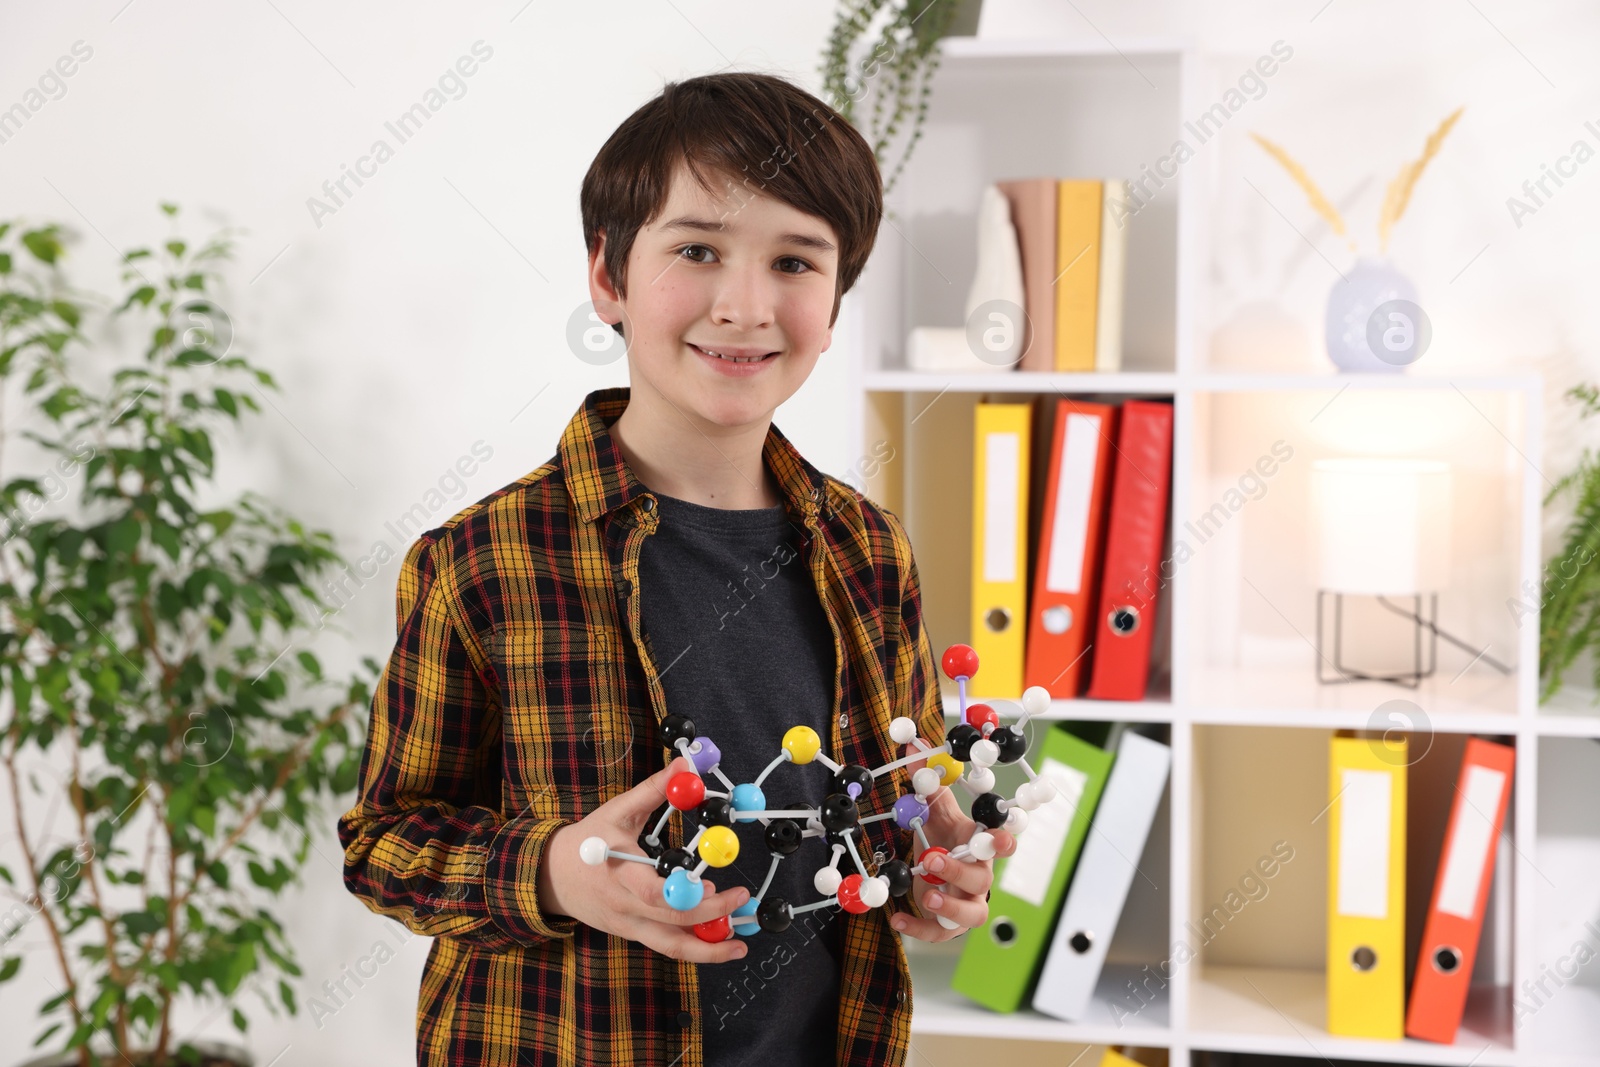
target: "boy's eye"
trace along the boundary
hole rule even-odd
[[[715,253],[704,245],[685,245],[676,252],[679,256],[688,258],[690,262],[703,263],[708,261],[695,258],[690,254],[696,252],[705,252],[715,257]],[[786,270],[782,273],[801,274],[814,269],[805,260],[792,256],[780,257],[778,263],[789,262],[801,265],[801,270]]]

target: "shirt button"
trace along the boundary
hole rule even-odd
[[[622,578],[618,584],[618,588],[623,598],[631,596],[633,585],[630,579]]]
[[[847,713],[840,713],[838,720],[838,725],[841,730],[847,728],[849,723],[849,717]]]
[[[650,497],[646,497],[643,507],[646,512],[653,511],[655,506],[654,498]]]
[[[823,495],[821,488],[813,488],[810,495],[813,501],[820,501]]]
[[[677,1019],[678,1023],[681,1028],[688,1029],[692,1024],[692,1017],[689,1012],[683,1011],[678,1014]]]

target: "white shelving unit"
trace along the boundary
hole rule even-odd
[[[1303,1061],[1493,1065],[1600,1064],[1600,958],[1556,984],[1549,976],[1583,938],[1600,957],[1600,706],[1579,691],[1544,709],[1537,705],[1538,615],[1516,619],[1506,605],[1540,575],[1541,383],[1537,376],[1452,376],[1444,352],[1399,375],[1227,373],[1209,368],[1196,324],[1206,252],[1204,152],[1181,169],[1131,220],[1122,374],[914,373],[904,367],[903,340],[912,325],[959,326],[973,270],[976,202],[987,182],[1022,176],[1134,176],[1170,151],[1184,120],[1204,111],[1194,54],[1180,41],[1109,44],[948,40],[922,139],[896,190],[870,266],[843,305],[838,351],[852,366],[847,408],[853,455],[867,457],[884,441],[895,450],[864,483],[866,493],[904,518],[914,543],[934,649],[968,639],[972,412],[979,399],[1170,397],[1175,409],[1171,517],[1150,690],[1142,702],[1054,701],[1049,718],[1160,723],[1174,750],[1173,774],[1142,869],[1113,945],[1091,1018],[1068,1024],[1029,1011],[997,1016],[948,988],[959,945],[913,945],[915,1040],[966,1036],[1166,1048],[1172,1067],[1207,1063],[1206,1053],[1277,1055]],[[1427,899],[1459,748],[1468,734],[1509,737],[1519,750],[1513,802],[1467,1018],[1455,1045],[1339,1039],[1324,1032],[1323,951],[1326,923],[1327,740],[1332,730],[1395,726],[1392,710],[1407,710],[1415,753],[1409,884]],[[1315,586],[1305,567],[1307,493],[1312,458],[1375,452],[1450,459],[1454,475],[1453,584],[1439,599],[1439,625],[1514,667],[1510,677],[1440,641],[1438,671],[1415,691],[1374,682],[1324,686],[1314,680]],[[1282,839],[1296,850],[1264,896],[1203,942],[1192,934],[1254,859]],[[1214,507],[1276,440],[1289,443],[1294,454],[1238,509]],[[1199,950],[1145,1003],[1128,999],[1128,982],[1168,962],[1179,939]],[[1383,652],[1382,617],[1346,613],[1347,660]],[[1541,976],[1550,995],[1529,999]],[[971,697],[986,699],[980,670]]]

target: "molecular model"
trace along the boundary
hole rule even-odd
[[[1022,711],[1014,725],[1002,725],[998,713],[986,703],[967,704],[966,683],[978,670],[978,654],[968,645],[954,644],[941,657],[942,670],[958,684],[962,722],[949,729],[945,743],[935,747],[918,737],[912,718],[893,718],[889,732],[895,745],[914,745],[918,752],[874,769],[836,763],[821,751],[819,735],[808,726],[794,726],[783,735],[780,752],[752,782],[735,784],[720,769],[721,752],[710,737],[698,736],[693,721],[682,715],[667,715],[660,728],[663,746],[688,758],[692,769],[675,774],[666,785],[668,807],[653,829],[638,838],[644,856],[613,849],[602,836],[589,837],[580,844],[581,860],[596,867],[612,859],[652,864],[663,879],[663,898],[673,910],[688,911],[702,902],[704,891],[701,876],[708,867],[725,868],[738,857],[740,843],[731,823],[761,822],[772,862],[761,888],[730,915],[693,926],[696,936],[713,943],[761,930],[776,932],[787,929],[797,914],[836,905],[856,915],[908,893],[917,874],[936,886],[944,880],[926,871],[927,860],[937,854],[983,861],[995,857],[995,843],[989,830],[1002,827],[1016,835],[1026,828],[1029,811],[1055,798],[1055,786],[1026,763],[1024,725],[1050,704],[1046,688],[1031,686],[1021,696]],[[784,762],[800,765],[820,763],[832,773],[832,791],[818,808],[794,807],[767,810],[762,784]],[[766,894],[780,863],[810,837],[823,837],[832,848],[832,861],[817,870],[812,884],[824,899],[799,905]],[[931,801],[941,788],[958,783],[972,796],[971,815],[978,827],[969,841],[951,850],[930,844],[923,830]],[[870,876],[861,858],[862,824],[890,819],[917,838],[918,862],[914,868],[897,858],[880,863],[877,876]],[[858,808],[880,776],[920,759],[928,764],[912,774],[912,792],[898,797],[891,810],[862,817]],[[1009,800],[993,792],[995,763],[1020,763],[1028,778]],[[674,810],[693,820],[697,828],[682,848],[666,848],[660,836]],[[844,875],[839,868],[847,853],[856,872]],[[714,775],[726,791],[708,788],[704,775]],[[958,925],[939,915],[939,923],[954,930]]]

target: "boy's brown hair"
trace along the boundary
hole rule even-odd
[[[592,254],[605,230],[605,267],[619,294],[626,297],[628,257],[637,232],[664,209],[676,165],[682,161],[708,194],[727,196],[737,208],[759,192],[830,223],[840,240],[835,300],[830,325],[836,320],[843,294],[854,285],[874,245],[883,210],[882,177],[873,151],[855,127],[820,99],[780,77],[754,72],[727,72],[667,83],[659,95],[636,110],[616,129],[594,158],[581,185],[580,206],[586,249]],[[723,188],[714,188],[711,177],[720,177]]]

